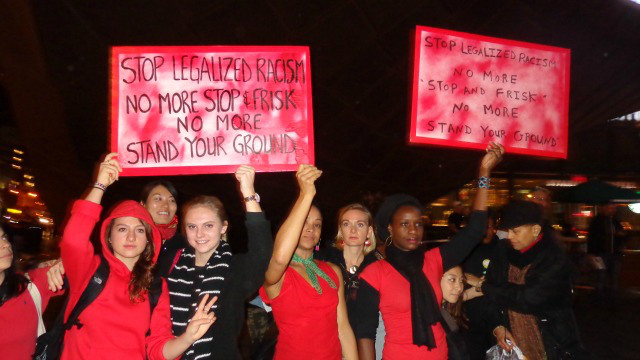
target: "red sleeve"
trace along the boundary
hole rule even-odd
[[[150,334],[146,338],[146,350],[148,359],[152,360],[159,359],[164,360],[163,349],[167,341],[174,339],[171,322],[169,292],[167,284],[163,278],[162,283],[162,292],[151,317],[150,330]]]
[[[102,208],[99,204],[84,200],[76,200],[72,206],[71,215],[68,222],[64,228],[62,240],[60,245],[63,265],[70,284],[70,292],[80,294],[86,286],[90,277],[98,266],[98,261],[94,254],[94,249],[89,238],[99,218]]]
[[[383,261],[376,261],[365,268],[361,274],[360,273],[360,278],[364,279],[369,285],[379,292],[380,292],[380,289],[382,281],[382,271]]]
[[[28,272],[30,278],[33,283],[37,288],[41,296],[42,302],[42,311],[44,312],[46,308],[51,297],[63,295],[65,291],[53,292],[48,289],[47,272],[51,267],[43,267],[34,269]]]
[[[270,306],[271,304],[271,300],[266,293],[266,291],[263,284],[263,286],[260,287],[259,291],[259,295],[264,303]]]
[[[425,256],[423,270],[426,270],[427,275],[429,273],[435,274],[436,278],[440,279],[444,273],[443,266],[443,261],[441,253],[439,248],[435,248],[425,252]]]

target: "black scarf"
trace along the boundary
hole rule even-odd
[[[218,247],[204,267],[195,268],[195,250],[190,247],[186,248],[180,256],[175,266],[167,279],[170,297],[172,325],[173,334],[178,337],[185,332],[188,323],[195,312],[197,305],[205,294],[209,294],[209,301],[214,295],[221,299],[221,292],[228,274],[232,255],[230,246],[226,241],[222,241]],[[193,359],[198,356],[211,357],[212,326],[204,336],[193,344],[183,355],[183,359]],[[219,300],[212,306],[211,311],[216,313],[220,311]]]
[[[512,264],[521,269],[530,264],[543,252],[547,251],[546,249],[551,245],[553,241],[550,237],[547,232],[543,231],[542,234],[542,238],[532,247],[523,253],[518,250],[513,249],[509,244],[507,252],[508,259],[510,264]]]
[[[411,251],[403,251],[392,245],[387,248],[386,253],[387,257],[386,260],[405,278],[410,282],[411,309],[412,323],[413,344],[419,346],[427,346],[430,350],[436,347],[435,338],[431,326],[437,323],[440,318],[440,308],[437,303],[436,297],[432,287],[422,270],[424,259],[424,250],[418,249]]]

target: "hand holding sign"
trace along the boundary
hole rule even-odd
[[[255,194],[254,184],[255,174],[255,170],[252,166],[242,165],[235,171],[235,176],[239,184],[241,193],[243,197],[247,197],[251,196]]]
[[[498,143],[490,142],[486,149],[486,154],[481,161],[480,167],[481,173],[485,173],[489,174],[502,160],[505,151],[504,146]],[[480,176],[486,176],[485,174]]]
[[[122,170],[122,168],[117,159],[118,153],[111,153],[106,155],[104,161],[99,164],[98,173],[96,177],[96,182],[103,185],[107,188],[109,186],[119,179],[119,175]]]

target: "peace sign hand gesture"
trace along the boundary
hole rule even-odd
[[[195,313],[188,325],[184,334],[186,338],[191,344],[200,339],[207,332],[211,325],[215,322],[216,318],[214,313],[209,311],[218,299],[218,297],[214,296],[211,301],[207,302],[210,295],[206,294],[199,303]]]

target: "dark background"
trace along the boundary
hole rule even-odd
[[[383,193],[408,192],[428,202],[474,178],[481,152],[434,147],[409,146],[406,141],[409,99],[411,36],[417,24],[571,49],[571,76],[569,157],[567,161],[508,155],[499,170],[507,174],[537,174],[638,177],[640,140],[637,123],[612,123],[608,120],[640,109],[640,6],[627,0],[531,1],[391,1],[387,0],[303,1],[144,1],[0,0],[0,120],[3,126],[15,127],[37,179],[37,186],[58,224],[64,216],[69,200],[77,197],[89,183],[94,162],[107,151],[108,127],[109,48],[116,45],[309,45],[311,50],[316,156],[317,166],[324,170],[317,197],[326,217],[332,217],[338,207],[356,199],[375,204]],[[219,195],[232,213],[241,213],[241,204],[232,175],[170,176],[184,198],[199,193]],[[259,174],[255,183],[266,210],[276,222],[285,214],[297,191],[292,173]],[[126,178],[109,189],[106,204],[127,197],[136,198],[145,178]]]

